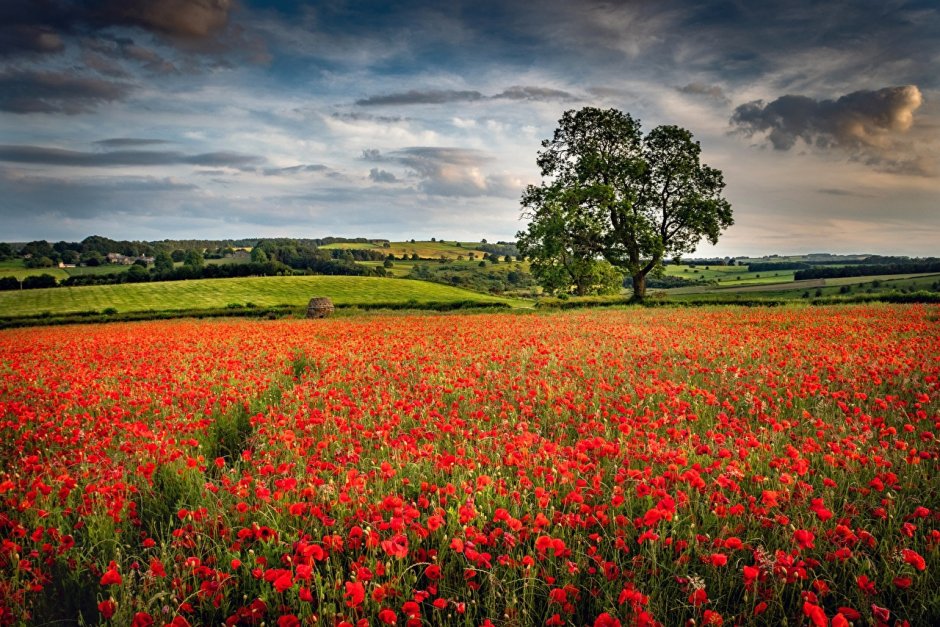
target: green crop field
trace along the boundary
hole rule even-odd
[[[69,277],[65,270],[56,267],[44,268],[26,268],[21,259],[14,259],[0,262],[0,277],[12,276],[21,281],[29,276],[47,274],[54,276],[58,280],[63,280]]]
[[[526,303],[428,282],[368,277],[322,276],[301,276],[297,277],[256,277],[72,287],[0,292],[0,316],[38,315],[43,313],[60,314],[113,308],[120,312],[223,308],[230,304],[268,306],[285,304],[298,306],[304,305],[314,296],[328,296],[338,305],[360,305],[421,303],[449,303],[463,301],[473,301],[484,305],[488,303],[506,303],[518,306]]]
[[[392,268],[384,268],[383,263],[385,262],[377,261],[365,261],[355,262],[361,265],[372,268],[383,268],[387,273],[391,273],[393,277],[401,278],[407,276],[411,271],[415,262],[411,262],[402,260],[394,260]]]
[[[108,274],[126,271],[129,266],[107,264],[99,266],[87,266],[61,269],[57,267],[41,268],[27,268],[22,259],[13,259],[0,262],[0,277],[12,276],[21,281],[29,276],[36,276],[44,274],[53,275],[59,282],[73,276],[95,274]]]
[[[455,259],[473,252],[477,258],[481,258],[484,252],[475,249],[476,244],[462,243],[459,247],[456,242],[432,241],[422,241],[406,242],[391,242],[389,248],[379,244],[357,243],[337,243],[319,247],[326,250],[338,249],[376,250],[400,258],[404,255],[416,254],[420,257],[437,259],[443,256],[449,259]]]
[[[773,282],[762,284],[749,283],[742,281],[732,285],[722,283],[717,286],[693,286],[668,290],[664,290],[668,295],[682,301],[708,301],[711,297],[722,299],[721,294],[775,298],[798,299],[806,296],[821,297],[863,293],[881,293],[924,290],[929,291],[937,291],[940,286],[940,274],[934,273],[899,275],[880,275],[801,280],[781,283]]]

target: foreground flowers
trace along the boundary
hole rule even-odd
[[[676,310],[527,315],[409,316],[320,321],[184,322],[25,330],[0,333],[0,625],[75,620],[143,625],[250,624],[547,624],[768,624],[929,624],[940,612],[936,598],[940,530],[937,432],[940,425],[940,308],[881,307]]]

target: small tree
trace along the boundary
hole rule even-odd
[[[264,249],[260,247],[256,247],[251,250],[250,256],[252,262],[257,263],[266,263],[270,260],[268,255]]]
[[[188,266],[194,269],[198,269],[204,267],[205,262],[202,253],[193,249],[188,251],[187,251],[183,260],[184,265]]]
[[[170,272],[174,269],[174,263],[169,253],[165,251],[160,251],[155,255],[153,272],[159,274],[166,274]]]
[[[579,111],[565,111],[552,139],[544,140],[537,159],[544,180],[540,186],[528,186],[523,196],[524,216],[532,220],[527,230],[517,234],[531,252],[534,244],[549,238],[545,247],[566,251],[582,264],[601,257],[633,278],[634,298],[645,298],[647,275],[661,272],[663,260],[693,252],[702,237],[715,244],[721,232],[733,223],[730,204],[720,195],[725,185],[720,171],[699,163],[701,149],[689,131],[676,126],[659,126],[643,137],[639,123],[628,114],[614,109],[583,108]]]

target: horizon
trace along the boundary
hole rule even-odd
[[[216,242],[286,239],[311,240],[341,239],[350,240],[366,240],[370,242],[386,241],[399,244],[413,241],[417,243],[438,241],[442,243],[457,242],[464,244],[486,243],[495,244],[516,244],[515,238],[507,240],[485,237],[475,240],[432,236],[422,237],[409,237],[398,239],[383,237],[372,237],[360,235],[338,235],[334,234],[306,236],[276,235],[262,237],[256,236],[234,237],[180,238],[165,238],[145,240],[112,237],[94,233],[77,239],[67,240],[51,240],[47,238],[39,238],[31,240],[4,240],[4,242],[13,245],[24,245],[34,241],[43,240],[53,245],[61,241],[69,243],[80,243],[90,237],[102,237],[119,242],[157,244],[167,241],[179,241],[196,240]],[[807,252],[796,252],[792,251],[778,252],[744,253],[736,255],[702,255],[696,254],[682,256],[681,261],[700,259],[747,258],[751,259],[775,257],[807,257],[817,255],[828,255],[840,257],[934,257],[934,255],[912,255],[900,252],[859,251],[843,253],[837,253],[829,251],[815,250]],[[664,259],[665,264],[671,263],[673,259]]]
[[[764,3],[760,7],[672,0],[663,3],[467,2],[335,3],[323,7],[300,1],[143,1],[127,6],[90,0],[51,5],[14,0],[0,8],[0,192],[5,241],[80,241],[91,232],[116,240],[300,238],[359,237],[371,232],[393,241],[422,239],[514,241],[525,225],[519,202],[524,186],[540,182],[535,156],[565,110],[591,106],[618,108],[641,120],[644,133],[661,124],[683,125],[702,143],[702,161],[723,171],[735,221],[714,247],[703,243],[689,258],[783,256],[816,253],[925,257],[940,253],[940,77],[940,6],[920,0],[879,3]]]

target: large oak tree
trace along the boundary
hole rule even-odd
[[[560,250],[586,263],[601,258],[632,276],[634,297],[641,300],[645,295],[647,275],[662,268],[663,260],[693,252],[703,238],[715,244],[721,232],[733,223],[731,205],[721,196],[725,185],[720,171],[699,162],[701,149],[688,130],[670,125],[656,127],[643,138],[638,120],[619,110],[588,107],[564,112],[552,139],[544,140],[537,159],[544,180],[539,186],[529,186],[522,197],[523,215],[531,220],[527,230],[518,234],[520,245],[537,265],[549,263],[538,255],[551,255]]]

